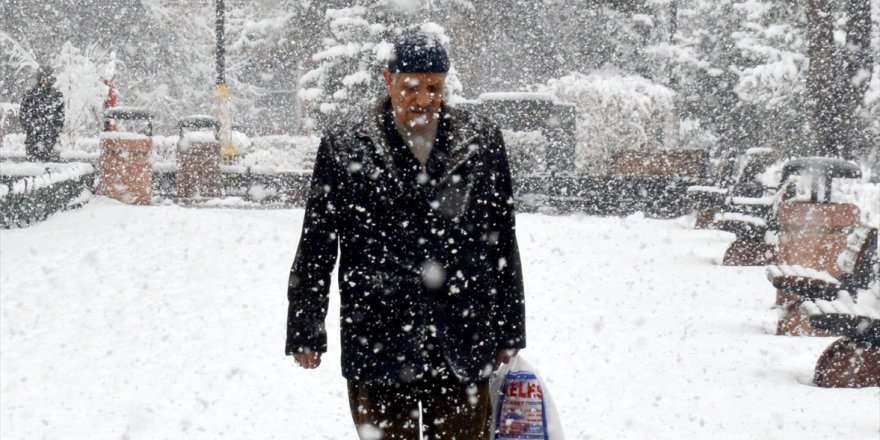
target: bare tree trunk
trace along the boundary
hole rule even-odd
[[[843,157],[850,159],[854,158],[859,141],[858,128],[855,123],[856,113],[867,92],[873,68],[873,58],[871,52],[871,9],[870,0],[849,0],[847,6],[847,23],[846,46],[843,51],[842,61],[845,63],[840,74],[839,99],[837,103],[840,113],[840,125],[835,132],[838,136],[837,142],[843,146],[840,152]]]
[[[808,33],[809,43],[808,47],[809,67],[807,78],[807,85],[809,97],[809,112],[814,135],[814,139],[809,154],[823,156],[837,156],[838,151],[835,142],[835,120],[834,89],[835,82],[833,25],[831,11],[831,0],[808,0]]]
[[[856,121],[856,114],[868,88],[873,62],[871,51],[871,9],[870,0],[847,0],[846,46],[839,50],[835,47],[833,32],[832,0],[808,0],[808,30],[809,42],[808,53],[810,61],[808,74],[809,112],[814,134],[814,139],[810,154],[854,159],[860,138]]]

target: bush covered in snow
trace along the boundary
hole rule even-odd
[[[246,152],[239,162],[242,165],[268,167],[275,169],[287,171],[312,171],[320,139],[314,136],[299,136],[279,135],[277,136],[265,136],[252,139],[253,145],[250,150]]]
[[[4,102],[0,102],[0,129],[4,129],[8,125],[13,118],[18,116],[20,106],[17,104]]]
[[[675,110],[675,91],[639,76],[601,71],[589,74],[574,73],[538,86],[538,91],[555,95],[560,100],[575,104],[578,113],[577,130],[576,167],[590,173],[605,174],[609,166],[608,160],[614,151],[625,149],[664,148],[678,148],[678,126]]]
[[[527,175],[531,173],[540,174],[547,168],[546,153],[547,146],[549,142],[545,135],[540,130],[530,131],[524,131],[502,130],[502,134],[506,145],[512,175],[517,177]]]

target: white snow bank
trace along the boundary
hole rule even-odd
[[[283,355],[287,278],[302,224],[303,210],[232,210],[129,206],[99,197],[83,208],[23,230],[0,230],[0,391],[4,438],[309,439],[355,439],[344,381],[340,375],[338,292],[333,281],[327,325],[329,350],[318,370],[303,370]],[[880,424],[877,411],[880,389],[821,389],[810,384],[816,359],[835,338],[776,337],[775,291],[759,267],[725,267],[717,263],[733,236],[725,232],[691,229],[684,219],[667,221],[571,216],[518,215],[517,224],[527,299],[528,346],[523,353],[543,373],[570,439],[774,439],[817,438],[876,439]]]

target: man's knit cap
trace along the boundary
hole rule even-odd
[[[395,41],[393,53],[387,64],[388,70],[392,73],[447,73],[450,67],[450,63],[446,50],[437,38],[419,31],[406,31]]]

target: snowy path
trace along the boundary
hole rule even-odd
[[[331,347],[322,367],[311,372],[295,368],[283,354],[286,278],[301,223],[302,211],[184,209],[176,207],[131,207],[97,199],[81,211],[60,215],[32,228],[0,232],[0,429],[3,439],[156,439],[160,438],[247,439],[354,439],[339,364],[335,289],[328,324]],[[809,385],[814,363],[831,339],[772,336],[776,313],[770,307],[775,295],[761,268],[724,268],[716,263],[732,236],[714,231],[693,231],[684,221],[523,215],[518,217],[527,292],[529,347],[523,354],[542,371],[561,410],[568,439],[877,439],[880,432],[880,393],[879,389],[827,390]]]

